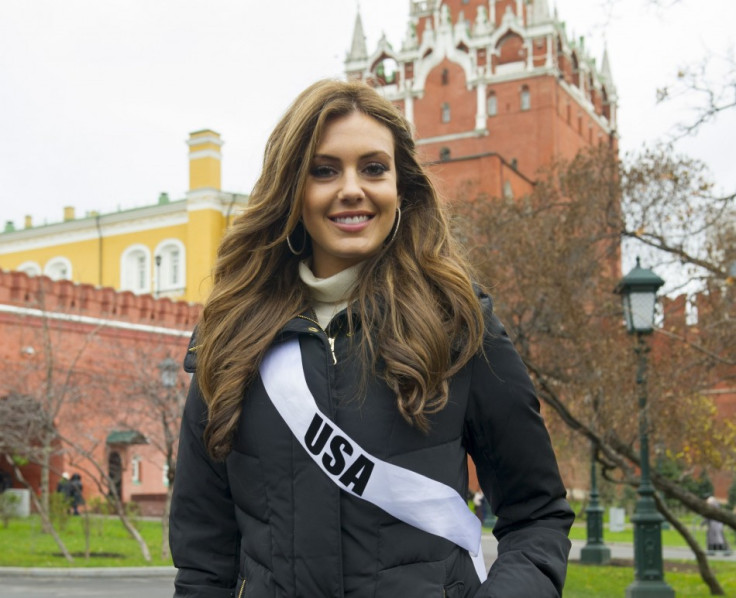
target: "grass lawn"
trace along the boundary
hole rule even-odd
[[[600,567],[570,562],[564,593],[564,598],[622,598],[625,594],[626,589],[634,580],[633,565]],[[675,591],[676,597],[705,598],[712,596],[703,582],[693,562],[671,562],[666,562],[665,580]],[[711,566],[726,596],[736,596],[736,563],[711,561]]]
[[[85,545],[85,516],[70,517],[64,529],[60,530],[60,535],[67,548],[75,557],[73,563],[69,564],[60,553],[59,548],[50,534],[42,533],[40,519],[37,515],[28,518],[11,520],[8,528],[0,527],[0,566],[27,567],[99,567],[120,566],[171,565],[171,559],[161,560],[161,523],[157,521],[137,521],[136,526],[145,540],[152,557],[152,563],[146,563],[137,542],[129,535],[117,518],[89,517],[89,528],[90,558],[84,559]]]
[[[70,517],[61,535],[68,549],[74,554],[79,554],[71,565],[62,557],[52,537],[41,532],[40,520],[36,515],[29,518],[11,520],[8,528],[0,527],[0,566],[28,567],[123,567],[154,565],[160,566],[171,565],[170,559],[161,560],[161,524],[157,521],[138,521],[137,526],[146,541],[153,558],[151,563],[145,563],[137,544],[128,534],[116,518],[89,517],[91,557],[86,560],[83,555],[85,548],[84,517]],[[603,567],[570,562],[564,598],[621,598],[634,578],[633,564],[629,562]],[[706,598],[710,595],[693,562],[675,562],[667,561],[665,579],[679,597]],[[727,596],[736,596],[736,563],[711,561],[711,565]],[[605,531],[606,542],[632,542],[631,529],[616,534]],[[665,545],[682,545],[679,536],[671,530],[666,530],[663,539]],[[570,537],[585,539],[585,527],[575,526]]]
[[[606,527],[603,532],[604,542],[619,543],[633,543],[633,529],[629,523],[624,531],[618,532],[612,532]],[[662,545],[673,547],[687,547],[687,543],[678,532],[672,529],[662,529]],[[570,532],[570,539],[577,540],[587,540],[585,523],[577,523],[572,528]],[[703,548],[706,544],[706,531],[705,527],[694,527],[690,526],[690,531],[698,541]]]

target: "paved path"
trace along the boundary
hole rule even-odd
[[[695,555],[688,547],[663,547],[663,558],[666,560],[686,560],[690,559],[695,560]],[[483,545],[484,558],[488,566],[495,560],[497,553],[497,543],[494,536],[489,533],[484,533],[482,541]],[[633,559],[634,555],[633,544],[621,543],[605,543],[611,550],[611,558]],[[570,555],[570,561],[580,561],[580,552],[586,543],[584,540],[573,540]],[[722,560],[736,562],[736,552],[729,555],[720,554],[714,555],[709,555],[709,560]]]
[[[0,568],[0,598],[131,598],[172,598],[174,569],[170,567],[136,567],[129,568]],[[497,555],[497,542],[491,533],[484,533],[483,540],[484,557],[489,567]],[[633,559],[633,548],[631,544],[608,543],[613,558]],[[664,559],[694,559],[693,553],[688,548],[664,548]],[[576,540],[572,542],[571,561],[579,560],[584,541]],[[736,555],[726,555],[711,556],[710,559],[721,559],[736,562]]]

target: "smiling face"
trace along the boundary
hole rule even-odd
[[[397,177],[394,156],[394,140],[390,129],[371,117],[357,111],[337,118],[326,126],[311,165],[303,199],[302,220],[312,242],[313,254],[312,270],[315,276],[325,279],[379,252],[392,230],[398,205]]]

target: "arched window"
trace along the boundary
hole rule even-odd
[[[67,258],[61,257],[55,257],[47,262],[44,268],[44,274],[53,280],[71,280],[72,276],[72,267],[71,263]]]
[[[29,276],[37,276],[41,274],[41,269],[39,265],[35,262],[31,261],[27,261],[18,266],[15,270],[26,273]]]
[[[182,242],[176,239],[168,239],[159,244],[154,253],[155,257],[155,265],[156,269],[154,274],[155,292],[162,291],[184,290],[185,285],[185,274],[186,270],[185,255],[185,248]]]
[[[498,112],[498,104],[497,97],[494,91],[489,93],[487,100],[487,112],[488,116],[496,116]]]
[[[129,290],[137,294],[146,293],[150,292],[151,267],[150,262],[150,252],[147,247],[140,245],[134,245],[127,248],[123,253],[121,257],[121,281],[120,285],[122,290]]]
[[[528,86],[524,85],[521,89],[520,96],[520,106],[522,111],[530,110],[531,105],[530,96],[530,92]]]
[[[444,68],[441,73],[441,83],[443,86],[449,84],[449,70],[446,68]]]
[[[441,112],[441,123],[449,123],[451,118],[451,112],[449,103],[442,103]]]

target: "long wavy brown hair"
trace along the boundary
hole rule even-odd
[[[450,233],[448,223],[436,191],[417,157],[409,123],[395,106],[364,83],[323,80],[312,85],[297,97],[275,128],[267,142],[261,174],[254,187],[247,207],[228,230],[219,248],[213,275],[213,288],[197,328],[197,379],[208,407],[208,421],[205,431],[206,448],[214,459],[221,460],[230,452],[246,389],[257,375],[259,364],[277,334],[288,321],[309,308],[308,290],[298,276],[298,262],[311,252],[307,241],[305,254],[295,257],[289,250],[285,240],[300,224],[304,191],[312,160],[326,126],[335,119],[358,110],[387,127],[393,133],[398,192],[401,199],[401,221],[395,239],[366,261],[359,281],[350,298],[350,312],[360,316],[360,345],[367,372],[375,374],[381,361],[380,375],[397,396],[397,406],[404,419],[426,431],[429,415],[442,409],[448,400],[448,381],[482,346],[483,316],[466,263]],[[293,237],[300,247],[301,231]]]

